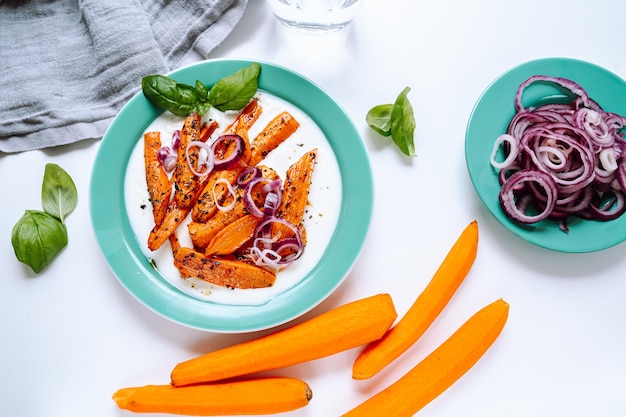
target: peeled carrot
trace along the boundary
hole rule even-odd
[[[201,118],[197,113],[193,113],[186,117],[181,132],[181,136],[177,159],[176,167],[173,174],[175,186],[174,197],[176,200],[178,207],[185,209],[191,207],[195,201],[196,189],[200,180],[198,176],[194,174],[190,166],[196,167],[199,159],[199,149],[194,146],[188,149],[189,144],[199,140],[201,127]]]
[[[370,378],[402,354],[418,340],[434,321],[447,304],[467,275],[476,257],[478,245],[478,227],[477,222],[473,220],[463,231],[426,287],[401,319],[382,338],[367,345],[357,358],[353,365],[353,378],[360,380]]]
[[[172,385],[179,386],[219,380],[280,368],[321,358],[365,344],[381,337],[397,317],[393,302],[389,294],[380,294],[348,303],[300,323],[252,340],[211,352],[176,365],[171,374]]]
[[[441,394],[469,370],[484,354],[500,334],[508,318],[509,305],[506,301],[499,299],[478,311],[449,338],[429,355],[396,382],[343,415],[342,417],[370,417],[374,416],[397,417],[405,417],[412,416]]]
[[[139,413],[163,413],[183,415],[206,416],[247,415],[257,415],[279,413],[295,410],[306,406],[312,398],[312,392],[309,386],[304,381],[294,378],[273,377],[267,378],[226,383],[198,385],[186,387],[174,387],[170,385],[150,385],[138,387],[123,388],[113,393],[113,399],[119,408]]]
[[[261,218],[250,214],[246,214],[226,226],[217,233],[215,235],[206,247],[205,254],[208,256],[232,254],[252,238],[257,226],[260,222]]]

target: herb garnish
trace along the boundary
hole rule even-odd
[[[64,222],[66,217],[73,211],[77,204],[78,194],[74,182],[67,172],[56,164],[48,163],[45,168],[41,192],[43,210],[26,210],[24,214],[12,229],[11,240],[16,257],[19,261],[28,265],[37,273],[44,269],[60,252],[68,243],[67,229]]]
[[[407,96],[411,88],[406,87],[398,96],[393,104],[384,104],[376,106],[369,110],[366,116],[366,121],[373,130],[385,137],[391,137],[402,153],[408,156],[415,156],[414,140],[415,120],[412,106]]]
[[[194,112],[203,116],[212,106],[221,111],[242,109],[257,92],[259,75],[261,71],[261,65],[255,62],[217,81],[209,91],[199,79],[195,83],[195,87],[177,81],[169,77],[157,74],[142,77],[142,90],[146,98],[154,104],[178,116],[184,117]]]

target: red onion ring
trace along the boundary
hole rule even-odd
[[[244,154],[245,150],[245,139],[236,134],[227,134],[218,137],[212,144],[211,147],[213,155],[215,161],[214,165],[216,170],[223,170],[228,169],[238,163]],[[228,146],[232,143],[234,143],[235,148],[229,151],[227,155],[220,155],[220,152],[217,152],[218,147],[226,145]]]
[[[527,224],[549,219],[560,221],[562,230],[568,229],[563,222],[571,214],[586,219],[605,221],[619,217],[626,209],[624,193],[626,189],[626,146],[624,129],[626,117],[604,111],[578,83],[564,78],[536,75],[530,77],[520,84],[516,92],[514,102],[516,113],[510,122],[505,133],[496,139],[490,159],[491,165],[499,171],[498,178],[502,187],[499,196],[500,205],[507,216],[516,221]],[[553,83],[569,91],[574,98],[570,103],[551,103],[535,107],[524,107],[522,101],[523,91],[535,82]],[[532,206],[538,213],[533,215],[526,211]],[[501,151],[504,159],[497,159]]]

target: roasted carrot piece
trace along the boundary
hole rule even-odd
[[[197,113],[193,113],[186,117],[181,132],[181,136],[176,167],[173,174],[175,191],[174,196],[179,207],[184,209],[190,207],[194,204],[195,200],[196,191],[200,177],[193,172],[190,165],[197,169],[199,158],[199,148],[194,146],[189,147],[189,144],[194,141],[198,141],[200,137],[201,122],[201,118]]]
[[[252,126],[258,119],[262,112],[262,107],[259,105],[257,100],[251,100],[244,108],[237,117],[234,122],[225,129],[224,134],[235,133],[238,128],[241,129],[249,130]]]
[[[274,284],[276,277],[274,273],[252,264],[230,259],[206,257],[203,253],[182,246],[174,255],[174,263],[181,273],[182,277],[195,277],[220,286],[231,288],[238,288],[242,289],[270,287]]]
[[[354,362],[352,375],[354,379],[365,379],[373,376],[398,357],[417,341],[425,332],[447,304],[467,275],[476,257],[478,245],[478,223],[473,220],[463,231],[424,290],[417,298],[402,318],[380,339],[366,346]]]
[[[295,132],[299,126],[299,122],[288,112],[282,112],[269,122],[268,124],[254,139],[251,146],[252,156],[250,161],[250,165],[254,166],[260,163],[271,151],[277,147]]]
[[[483,355],[500,335],[508,317],[509,305],[506,301],[500,299],[484,307],[476,313],[467,321],[450,337],[423,360],[394,383],[343,415],[343,417],[369,417],[374,416],[397,417],[412,416],[442,393],[468,371]]]
[[[261,415],[285,412],[295,410],[306,406],[312,398],[312,392],[307,383],[297,378],[279,377],[263,378],[214,384],[207,384],[184,387],[174,387],[170,385],[151,385],[136,387],[123,388],[115,392],[112,397],[119,408],[139,413],[164,413],[182,415],[208,416],[245,415]]]
[[[171,381],[176,386],[180,386],[223,379],[276,369],[321,358],[356,347],[380,338],[394,321],[397,315],[393,302],[389,294],[378,294],[373,296],[353,301],[304,321],[252,340],[211,352],[176,365],[171,374]]]
[[[172,200],[168,206],[166,213],[163,220],[160,224],[154,226],[149,235],[148,240],[148,248],[154,251],[161,247],[165,241],[167,241],[170,235],[175,232],[178,227],[187,216],[191,208],[179,208],[176,200]]]
[[[317,149],[313,149],[302,156],[295,163],[291,165],[287,171],[283,189],[283,199],[281,205],[278,211],[278,215],[296,226],[300,224],[303,218],[308,201],[313,171],[316,163],[317,153]],[[282,237],[290,231],[286,226],[279,224],[274,224],[273,234],[281,233]]]
[[[207,121],[209,122],[203,124],[200,130],[199,139],[200,141],[205,142],[207,141],[212,134],[216,131],[219,126],[219,124],[214,120]]]
[[[172,188],[170,184],[169,179],[162,165],[158,159],[158,152],[161,147],[161,143],[160,132],[147,132],[144,136],[144,153],[145,175],[147,183],[147,187],[150,198],[155,224],[160,224],[164,218],[170,198]]]
[[[241,136],[244,140],[245,147],[243,156],[236,165],[228,169],[215,172],[203,188],[192,210],[192,219],[197,222],[205,222],[218,211],[217,204],[227,197],[227,186],[222,182],[225,181],[232,185],[236,182],[238,176],[248,165],[251,156],[248,135],[248,126],[244,123],[238,123],[235,127],[235,133]],[[223,151],[227,153],[229,149]]]
[[[262,218],[247,214],[232,222],[216,233],[207,246],[205,252],[206,256],[223,255],[231,254],[236,251],[253,237],[256,228]]]

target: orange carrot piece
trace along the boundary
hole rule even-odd
[[[206,142],[212,134],[216,131],[219,126],[219,125],[216,120],[211,120],[208,122],[203,124],[200,130],[199,140],[203,142]]]
[[[476,257],[478,245],[478,223],[474,220],[466,227],[457,240],[426,287],[401,319],[380,339],[366,346],[354,362],[352,374],[354,379],[366,379],[372,377],[403,353],[417,341],[431,325],[450,300],[467,275]]]
[[[244,289],[269,287],[274,284],[276,277],[274,273],[252,264],[230,259],[208,257],[201,253],[190,248],[182,247],[176,251],[174,258],[174,263],[181,273],[181,277],[195,277],[223,287]]]
[[[147,187],[153,209],[153,217],[156,224],[160,224],[165,216],[169,202],[172,188],[170,184],[169,179],[163,167],[158,158],[158,152],[161,147],[161,143],[160,132],[147,132],[144,136],[144,153],[145,175],[147,183]]]
[[[232,254],[252,238],[257,226],[260,222],[261,218],[250,214],[246,214],[227,225],[217,232],[206,247],[205,254],[209,256]]]
[[[508,318],[509,305],[506,301],[499,299],[478,311],[444,342],[423,360],[394,383],[346,413],[341,417],[369,417],[374,416],[397,417],[412,416],[428,404],[442,393],[473,367],[499,336]]]
[[[160,224],[154,226],[149,235],[148,240],[148,248],[154,251],[161,247],[165,241],[167,241],[170,235],[175,232],[178,227],[187,216],[191,208],[182,208],[178,207],[176,200],[172,199],[169,205],[164,218]]]
[[[254,166],[261,162],[271,151],[277,147],[293,134],[299,126],[299,122],[288,112],[282,112],[269,122],[268,124],[254,139],[251,146],[252,156],[250,161],[250,165]]]
[[[193,113],[186,117],[181,132],[181,136],[176,167],[173,173],[175,190],[174,194],[178,207],[185,209],[192,206],[195,201],[196,190],[200,179],[192,170],[190,165],[197,169],[199,158],[199,148],[195,146],[189,147],[189,144],[194,141],[198,141],[200,137],[201,122],[201,118],[197,113]]]
[[[170,375],[173,385],[180,386],[223,379],[276,369],[321,358],[356,347],[380,338],[394,321],[397,315],[393,302],[389,294],[379,294],[348,303],[302,322],[255,339],[218,350],[177,364]]]
[[[316,163],[317,153],[317,149],[313,149],[302,156],[295,163],[291,165],[287,171],[284,186],[284,192],[281,206],[278,211],[278,215],[282,218],[297,226],[302,221],[308,200],[313,171]],[[283,237],[290,232],[286,225],[279,224],[275,224],[273,230],[274,235],[280,233]]]
[[[182,415],[204,416],[255,415],[279,413],[295,410],[307,406],[312,397],[312,392],[307,383],[297,378],[279,377],[269,377],[259,379],[200,385],[185,387],[174,387],[170,385],[151,385],[136,387],[123,388],[115,392],[112,397],[119,408],[139,413],[164,413]]]

